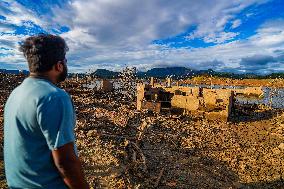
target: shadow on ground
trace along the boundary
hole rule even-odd
[[[252,109],[244,107],[243,109],[235,109],[231,117],[230,116],[230,121],[234,123],[245,122],[252,122],[257,121],[268,120],[276,117],[282,113],[283,113],[283,110],[281,109],[275,109],[255,111],[255,109]]]

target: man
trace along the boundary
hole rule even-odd
[[[81,164],[76,151],[74,132],[75,120],[75,114],[70,96],[63,90],[54,85],[65,80],[67,76],[67,62],[65,55],[68,48],[65,42],[61,37],[47,34],[41,34],[27,38],[21,45],[20,49],[23,53],[27,60],[30,72],[30,76],[24,80],[22,84],[13,91],[7,101],[4,112],[4,152],[5,172],[8,185],[11,188],[23,188],[64,189],[68,188],[77,189],[85,189],[89,188],[84,177]]]

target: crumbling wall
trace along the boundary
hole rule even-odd
[[[137,87],[137,110],[147,109],[150,110],[157,112],[160,112],[162,108],[166,109],[170,107],[170,104],[171,98],[173,95],[162,88],[160,87],[153,87],[150,85],[142,84],[138,84]]]
[[[145,109],[149,109],[158,112],[160,112],[163,107],[165,101],[170,103],[170,109],[183,109],[185,113],[195,115],[201,115],[209,119],[220,119],[226,121],[228,121],[232,111],[233,107],[233,100],[236,94],[250,94],[262,96],[263,92],[260,88],[256,87],[252,87],[241,89],[211,89],[199,87],[186,87],[178,86],[166,87],[159,85],[154,85],[157,87],[152,87],[152,85],[147,85],[139,84],[137,87],[137,110]],[[162,98],[164,94],[165,95],[171,98],[166,99]],[[153,84],[153,80],[151,83]]]
[[[114,87],[113,89],[113,84],[108,80],[102,80],[100,90],[105,91],[103,92],[108,92],[113,91]]]
[[[137,110],[141,110],[142,108],[142,102],[144,98],[145,88],[145,84],[138,83],[137,86]]]
[[[208,112],[205,111],[203,115],[204,115],[204,117],[208,120],[217,120],[228,121],[229,119],[229,115],[227,110],[221,110],[223,111],[214,112],[216,111]]]
[[[264,93],[263,92],[262,87],[247,87],[243,89],[234,89],[234,92],[237,94],[241,94],[251,96],[255,96],[259,97],[263,96]]]
[[[173,93],[176,95],[180,94],[184,96],[193,96],[197,97],[200,96],[200,90],[202,90],[202,88],[198,87],[189,87],[177,86],[167,87],[163,88],[165,87],[159,85],[159,87],[162,87],[165,91]]]
[[[179,108],[184,109],[190,111],[195,111],[199,109],[200,105],[199,99],[197,97],[193,96],[174,95],[171,101],[171,106],[174,108]]]
[[[232,97],[234,94],[234,92],[232,90],[228,89],[208,89],[204,88],[203,91],[204,105],[207,111],[210,111],[216,109],[225,109],[228,105],[232,103]]]

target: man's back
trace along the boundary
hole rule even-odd
[[[13,91],[8,100],[5,107],[4,120],[4,156],[6,176],[9,187],[13,188],[56,188],[60,189],[66,187],[53,161],[51,151],[65,144],[75,140],[73,131],[75,124],[75,119],[74,112],[71,100],[67,93],[57,87],[50,82],[44,79],[34,78],[27,78],[22,84]]]

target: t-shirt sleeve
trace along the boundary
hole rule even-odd
[[[66,94],[66,96],[62,95],[63,96],[53,96],[46,99],[41,102],[38,107],[37,114],[38,122],[41,130],[47,142],[47,144],[50,150],[53,150],[66,144],[75,141],[74,131],[75,123],[74,112],[71,100]]]

